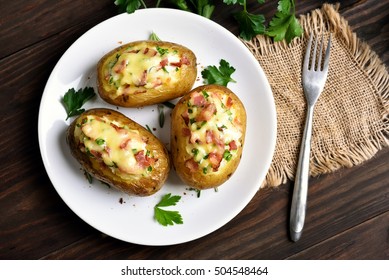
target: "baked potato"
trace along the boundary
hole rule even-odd
[[[128,194],[142,196],[148,196],[153,194],[161,188],[167,178],[170,168],[170,159],[166,148],[152,133],[124,115],[114,110],[97,108],[99,109],[91,109],[86,111],[73,121],[67,130],[66,137],[71,153],[80,163],[85,170],[94,177]]]
[[[129,107],[139,107],[159,103],[179,97],[191,90],[196,79],[197,73],[196,56],[191,50],[181,45],[173,43],[161,41],[136,41],[121,46],[104,55],[98,63],[97,68],[98,73],[97,78],[98,92],[101,98],[107,102],[118,106]]]
[[[236,169],[240,161],[245,138],[246,124],[246,112],[243,104],[237,96],[230,90],[224,86],[214,85],[198,86],[179,100],[172,112],[171,133],[171,150],[173,166],[180,178],[188,185],[197,189],[204,189],[213,188],[219,186],[229,179]]]

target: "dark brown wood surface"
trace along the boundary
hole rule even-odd
[[[39,106],[45,84],[55,64],[67,48],[81,35],[96,24],[117,14],[117,9],[112,0],[88,1],[63,0],[7,1],[1,0],[0,5],[0,132],[0,259],[389,259],[389,148],[385,148],[364,164],[310,180],[307,215],[303,238],[297,243],[291,242],[288,235],[289,211],[293,184],[290,182],[277,188],[260,190],[245,209],[230,222],[216,231],[203,238],[179,245],[158,247],[141,246],[123,242],[102,234],[84,222],[70,210],[57,194],[47,175],[40,156],[37,134],[37,125]],[[372,0],[354,1],[341,1],[340,11],[361,39],[367,42],[385,64],[389,63],[388,36],[389,2]],[[240,8],[223,5],[221,0],[215,0],[217,7],[212,19],[238,35],[238,29],[230,13]],[[249,1],[248,10],[253,13],[263,13],[269,19],[275,11],[277,2],[268,0],[265,5],[259,5],[254,1]],[[297,1],[297,13],[304,13],[321,6],[324,1]],[[146,1],[151,8],[157,1]]]

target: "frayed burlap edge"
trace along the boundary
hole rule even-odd
[[[265,57],[269,54],[279,53],[286,49],[303,43],[313,30],[318,33],[329,31],[340,39],[343,44],[358,67],[364,71],[369,79],[380,102],[382,115],[383,129],[364,141],[353,145],[346,150],[342,151],[328,151],[320,155],[316,155],[313,162],[311,160],[310,175],[315,176],[320,174],[329,173],[344,167],[351,167],[362,163],[367,160],[372,158],[376,153],[384,147],[389,147],[389,76],[384,64],[381,61],[376,53],[370,49],[368,45],[358,39],[357,35],[353,33],[347,21],[338,13],[339,5],[324,4],[321,9],[314,10],[309,14],[300,16],[300,22],[304,30],[303,37],[294,39],[289,45],[284,41],[280,42],[273,42],[271,38],[259,35],[250,41],[242,41],[249,49],[255,57]],[[275,187],[294,179],[296,166],[292,165],[284,166],[278,166],[272,163],[264,181],[261,187]]]

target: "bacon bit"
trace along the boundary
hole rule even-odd
[[[125,149],[130,141],[131,141],[131,138],[126,138],[128,139],[124,139],[121,143],[119,147],[122,149]]]
[[[106,121],[102,118],[98,116],[94,116],[95,120],[97,120],[97,121],[105,123]]]
[[[237,145],[235,141],[236,140],[234,140],[230,142],[229,145],[229,150],[237,150]]]
[[[154,57],[158,52],[156,50],[148,48],[146,48],[145,50],[144,48],[143,54],[148,56],[149,57]]]
[[[169,65],[172,66],[177,67],[181,67],[183,65],[190,65],[190,61],[187,57],[183,56],[180,60],[179,62],[170,62]]]
[[[207,130],[206,133],[205,137],[206,139],[206,143],[208,144],[213,142],[214,135],[213,131],[209,130]]]
[[[182,129],[182,136],[186,137],[190,137],[191,136],[191,132],[189,128],[185,127],[183,128]]]
[[[166,66],[167,64],[168,66],[168,62],[169,63],[167,58],[163,58],[165,59],[161,60],[160,65],[162,68]]]
[[[102,158],[102,154],[99,152],[94,150],[90,150],[90,152],[95,158],[100,159]]]
[[[147,90],[137,90],[132,93],[134,94],[141,94],[147,92]]]
[[[111,148],[106,145],[104,148],[104,149],[107,153],[109,156],[111,152]]]
[[[141,167],[144,168],[145,168],[151,165],[156,161],[155,159],[150,157],[145,154],[143,150],[138,152],[134,155],[136,160]]]
[[[193,99],[193,103],[196,107],[197,106],[201,107],[205,105],[206,103],[205,97],[201,94],[197,92],[196,91],[192,97]]]
[[[183,119],[186,125],[190,124],[189,123],[189,115],[187,109],[185,112],[181,114],[181,116]]]
[[[181,63],[186,65],[190,65],[190,60],[185,56],[183,56],[180,60]]]
[[[122,128],[119,127],[113,123],[110,123],[110,124],[116,131],[120,131]]]
[[[160,77],[157,77],[156,80],[153,81],[153,88],[155,88],[162,85],[162,81]]]
[[[127,53],[132,53],[136,54],[139,53],[140,50],[128,50],[124,52]]]
[[[214,171],[217,171],[220,165],[222,158],[222,154],[218,153],[211,152],[208,157],[209,161],[210,162],[212,167]]]
[[[126,60],[122,60],[120,64],[116,64],[113,68],[113,71],[116,73],[122,73],[124,70],[126,66],[127,62]]]
[[[198,170],[199,166],[199,164],[192,158],[185,161],[185,165],[189,170],[190,172],[194,172]]]
[[[146,85],[147,75],[147,70],[144,70],[138,84],[136,85],[138,86],[142,86]]]
[[[216,112],[216,108],[215,104],[211,103],[209,103],[200,113],[198,117],[197,116],[196,121],[209,121]]]
[[[214,143],[218,146],[223,147],[224,147],[224,143],[222,139],[218,137],[218,135],[211,130],[207,130],[205,135],[206,141],[207,144]]]
[[[233,101],[231,97],[228,97],[226,106],[229,108],[233,105]]]
[[[181,67],[182,65],[181,61],[177,62],[170,62],[169,65],[175,67]]]
[[[123,91],[123,94],[129,94],[130,92],[130,88],[131,88],[130,84],[125,84]]]

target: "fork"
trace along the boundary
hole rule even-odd
[[[307,199],[309,170],[311,140],[312,132],[312,121],[315,104],[324,88],[325,83],[327,78],[330,52],[331,42],[331,35],[330,35],[325,53],[324,61],[322,66],[323,44],[323,34],[321,40],[319,53],[317,54],[318,39],[316,37],[312,57],[311,54],[311,47],[313,38],[313,34],[311,33],[307,47],[303,64],[302,75],[302,81],[305,97],[307,104],[307,109],[305,123],[301,145],[296,173],[291,207],[290,220],[290,233],[291,239],[295,242],[299,240],[302,234],[305,219]],[[316,64],[316,56],[318,56],[318,60]]]

